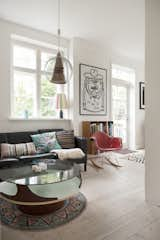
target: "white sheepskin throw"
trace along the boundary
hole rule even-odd
[[[58,154],[58,158],[61,160],[74,159],[79,158],[83,158],[85,155],[83,151],[79,148],[75,148],[71,149],[55,149],[50,152],[52,153],[56,153]]]

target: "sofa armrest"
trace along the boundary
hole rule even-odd
[[[87,139],[84,137],[75,136],[75,143],[76,147],[82,149],[82,150],[87,156]]]

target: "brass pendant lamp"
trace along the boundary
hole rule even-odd
[[[53,69],[52,76],[50,80],[50,82],[54,83],[55,84],[63,84],[67,83],[67,81],[71,78],[72,72],[72,66],[70,62],[67,58],[63,57],[63,53],[61,53],[60,48],[61,37],[60,22],[60,0],[58,0],[58,51],[56,57],[50,58],[47,62],[45,68],[45,72],[48,73],[49,71],[49,69]]]

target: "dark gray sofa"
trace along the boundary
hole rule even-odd
[[[4,133],[0,133],[0,144],[3,143],[16,144],[21,143],[32,142],[31,135],[46,132],[50,132],[54,131],[55,132],[64,130],[62,129],[39,129],[41,130],[34,131],[14,132]],[[26,164],[24,163],[34,161],[35,159],[50,158],[56,158],[56,153],[55,155],[50,153],[42,153],[44,154],[39,154],[27,156],[22,156],[17,158],[13,158],[7,159],[9,158],[4,159],[0,159],[0,168],[2,167],[6,167],[18,164]],[[82,149],[86,156],[80,159],[70,159],[70,161],[75,162],[79,164],[83,163],[84,165],[84,169],[86,172],[87,166],[87,142],[86,138],[82,137],[79,137],[75,136],[75,147],[80,148]]]

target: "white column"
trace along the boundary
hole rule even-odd
[[[145,129],[145,133],[146,141],[145,139],[146,157],[146,177],[145,181],[146,185],[146,199],[150,204],[160,205],[160,186],[159,188],[160,180],[160,0],[146,0],[146,114]]]

